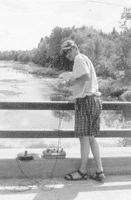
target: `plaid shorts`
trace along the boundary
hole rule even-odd
[[[102,102],[100,98],[101,97],[94,96],[94,95],[92,96],[87,96],[83,98],[77,98],[75,102],[75,137],[88,136],[95,136],[95,137],[99,135],[100,129],[100,116],[102,108]]]

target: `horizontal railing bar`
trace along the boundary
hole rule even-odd
[[[74,130],[56,130],[52,129],[50,130],[0,130],[0,138],[51,138],[64,137],[62,138],[74,137]]]
[[[66,101],[52,101],[50,102],[0,102],[0,108],[1,110],[5,109],[12,110],[74,110],[74,102]],[[125,110],[123,109],[127,108],[131,107],[131,102],[103,102],[103,110]]]
[[[51,102],[0,102],[0,108],[1,110],[5,109],[12,110],[74,110],[74,102],[62,101],[53,101]],[[75,134],[74,130],[0,130],[0,138],[74,138]],[[109,130],[101,130],[100,132],[100,136],[98,137],[131,137],[131,130],[129,129],[118,129],[112,130],[107,129]],[[131,102],[103,102],[103,110],[121,110],[128,109],[130,106],[131,108]]]
[[[0,109],[4,109],[19,110],[74,110],[74,103],[64,102],[58,102],[54,101],[52,102],[0,102]]]
[[[75,137],[75,133],[74,130],[56,130],[52,129],[54,130],[0,130],[0,138],[33,138],[73,138]],[[113,129],[109,130],[101,130],[100,132],[100,136],[97,137],[100,137],[118,137],[131,137],[131,130],[129,129]]]
[[[124,110],[125,108],[129,108],[130,107],[131,109],[131,102],[109,102],[103,101],[102,106],[103,104],[103,110]]]

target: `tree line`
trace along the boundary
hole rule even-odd
[[[60,27],[55,27],[51,32],[50,36],[41,38],[37,48],[27,51],[8,51],[0,52],[0,60],[10,60],[19,61],[25,63],[29,62],[33,62],[42,66],[45,67],[55,68],[59,70],[63,70],[68,71],[72,70],[73,63],[60,54],[61,45],[65,40],[70,39],[74,40],[78,46],[81,52],[88,56],[92,61],[95,67],[98,76],[107,77],[111,77],[115,79],[119,79],[123,77],[130,77],[131,73],[131,29],[127,26],[130,21],[131,23],[131,8],[124,8],[120,20],[121,32],[116,32],[115,26],[110,34],[105,33],[101,30],[97,30],[92,27],[83,26],[78,28],[74,26],[70,28],[68,27],[64,28]]]

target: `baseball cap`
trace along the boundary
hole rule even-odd
[[[70,40],[65,41],[62,45],[62,49],[64,50],[68,50],[75,46],[77,46],[74,41]]]

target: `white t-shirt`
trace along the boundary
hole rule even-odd
[[[94,94],[98,96],[100,96],[100,92],[98,90],[98,83],[95,70],[93,65],[89,58],[86,56],[80,53],[75,57],[73,69],[73,76],[74,78],[78,78],[83,75],[88,73],[89,81],[87,81],[82,85],[81,85],[76,82],[73,86],[73,94],[74,98],[82,98],[86,96],[86,95],[90,95]]]

